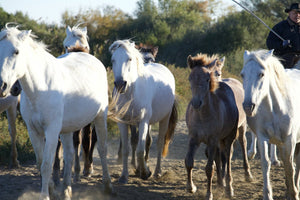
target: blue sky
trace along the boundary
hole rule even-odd
[[[11,13],[15,13],[16,11],[20,11],[23,13],[28,15],[31,19],[43,21],[49,23],[53,23],[60,24],[61,20],[62,13],[67,10],[68,11],[76,14],[80,10],[87,10],[91,8],[95,9],[100,8],[100,9],[106,7],[107,5],[111,5],[122,10],[127,13],[132,15],[134,11],[137,7],[136,4],[137,0],[1,0],[0,5],[6,12]],[[228,5],[236,5],[230,0],[222,0]]]

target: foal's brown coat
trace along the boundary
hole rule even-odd
[[[226,191],[229,196],[233,196],[232,180],[231,175],[231,169],[232,145],[237,136],[238,120],[239,116],[234,94],[231,88],[225,82],[218,82],[215,76],[215,68],[209,64],[215,65],[216,61],[215,57],[201,56],[197,59],[191,60],[191,57],[188,58],[188,64],[192,71],[189,78],[193,97],[188,106],[186,114],[186,121],[189,132],[189,148],[185,160],[188,176],[188,182],[187,187],[190,192],[195,192],[196,188],[192,181],[192,171],[195,151],[199,147],[201,142],[205,143],[207,146],[208,160],[206,167],[207,180],[208,182],[206,199],[212,199],[212,186],[213,164],[214,160],[216,162],[218,177],[218,183],[223,185],[221,171],[225,172],[224,168],[227,163],[226,186]],[[223,169],[221,169],[221,155],[225,155],[226,159],[223,163]]]

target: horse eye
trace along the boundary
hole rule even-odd
[[[19,50],[15,50],[14,53],[16,55],[20,54],[19,53]]]
[[[264,73],[260,73],[259,76],[261,79],[264,75]]]
[[[128,61],[132,61],[132,58],[129,58]]]

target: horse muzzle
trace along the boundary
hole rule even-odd
[[[125,90],[127,85],[127,81],[119,80],[114,82],[115,88],[119,93],[125,93]]]
[[[250,117],[254,116],[255,112],[254,114],[255,104],[251,102],[246,102],[248,103],[244,102],[243,103],[243,108],[247,116]]]
[[[196,110],[199,110],[202,104],[202,101],[201,100],[197,98],[193,98],[191,102],[192,107]]]
[[[7,87],[7,83],[6,83],[2,81],[0,81],[0,97],[6,97],[7,95],[7,90],[6,92]]]

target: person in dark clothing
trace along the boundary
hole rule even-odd
[[[292,68],[300,59],[300,12],[299,3],[292,3],[290,7],[284,10],[288,15],[287,19],[280,22],[273,27],[273,30],[285,40],[283,41],[272,32],[270,32],[267,38],[266,42],[268,49],[274,49],[274,54],[283,59],[282,62],[285,68]]]

